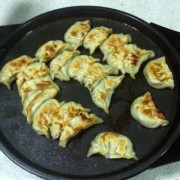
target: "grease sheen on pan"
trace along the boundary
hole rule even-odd
[[[46,88],[48,89],[39,90],[35,90],[30,92],[25,100],[23,104],[23,113],[26,117],[27,115],[27,120],[28,124],[31,124],[32,122],[32,118],[37,109],[39,108],[41,104],[47,100],[48,100],[55,97],[57,93],[58,92],[56,88]]]
[[[84,75],[86,74],[88,70],[95,62],[99,62],[100,60],[96,58],[91,57],[93,56],[81,55],[77,55],[79,56],[74,57],[70,63],[70,64],[68,68],[68,73],[70,77],[76,80],[82,84],[83,82]]]
[[[11,60],[3,66],[0,72],[0,83],[1,83],[7,86],[8,89],[11,89],[11,83],[16,79],[17,73],[21,72],[23,69],[24,68],[29,64],[33,63],[33,62],[37,61],[37,59],[33,59],[30,57],[26,55],[23,55],[19,57],[12,60]]]
[[[165,57],[162,57],[151,61],[145,66],[144,71],[143,70],[146,79],[149,85],[157,89],[161,89],[168,88],[173,89],[174,87],[174,82],[172,73],[167,64],[166,61]]]
[[[68,102],[68,103],[63,104],[60,111],[60,116],[63,127],[61,132],[59,144],[62,147],[66,147],[68,140],[73,137],[81,131],[93,125],[102,123],[104,121],[95,115],[91,113],[90,114],[90,110],[85,108],[81,105],[77,103],[72,102]]]
[[[48,75],[53,79],[54,79],[54,78],[50,70],[46,65],[45,63],[38,62],[34,62],[36,63],[33,63],[25,67],[21,72],[17,74],[17,79],[16,83],[18,88],[19,95],[20,94],[20,90],[23,83],[26,81]]]
[[[72,51],[64,50],[64,51],[53,59],[50,64],[50,68],[51,72],[55,75],[53,76],[61,80],[62,81],[69,81],[70,79],[69,75],[68,74],[68,68],[71,61],[73,57],[79,54],[81,52],[74,50],[76,51]]]
[[[95,49],[101,45],[108,36],[111,32],[112,34],[112,29],[102,26],[98,27],[96,27],[90,30],[88,34],[86,36],[83,42],[83,45],[85,49],[88,49],[91,55],[94,53]]]
[[[122,46],[127,43],[131,42],[131,36],[129,34],[123,35],[125,34],[111,34],[103,43],[100,47],[101,52],[105,55],[104,56],[103,60],[106,60],[108,55],[112,52],[116,50],[118,48]]]
[[[58,92],[60,89],[58,85],[54,83],[49,75],[45,76],[44,76],[33,79],[28,80],[24,82],[20,89],[20,92],[19,92],[22,99],[22,104],[30,91],[31,93],[31,91],[40,89],[41,90],[48,88],[53,88],[57,89]]]
[[[60,110],[61,107],[64,102],[60,103],[55,99],[49,99],[40,105],[40,106],[34,114],[33,117],[33,122],[32,126],[38,135],[44,135],[48,138],[50,138],[50,134],[53,139],[54,139],[58,138],[60,134],[62,127],[61,123],[60,122],[60,118],[59,114]]]
[[[106,76],[110,74],[116,74],[119,72],[116,69],[108,65],[103,65],[99,63],[94,63],[88,70],[85,74],[83,79],[83,83],[85,87],[86,87],[90,90],[94,87],[96,86],[99,81],[100,80]]]
[[[133,102],[131,106],[131,113],[132,117],[142,125],[148,128],[156,128],[160,126],[165,126],[169,124],[168,119],[167,121],[163,113],[156,107],[151,95],[149,91],[142,96],[136,98]]]
[[[88,20],[84,21],[79,21],[73,24],[66,32],[64,38],[66,42],[70,44],[73,49],[75,50],[80,46],[82,46],[83,42],[84,39],[90,29],[90,21]]]
[[[64,41],[58,40],[53,40],[49,41],[42,45],[37,51],[35,55],[35,57],[37,57],[38,58],[40,62],[46,62],[54,58],[55,57],[64,50],[69,49],[71,49],[70,45],[67,43],[62,42]]]
[[[130,73],[131,78],[135,79],[135,76],[138,72],[142,63],[155,55],[153,51],[149,50],[142,49],[138,47],[134,44],[126,44],[124,45],[119,47],[114,51],[107,56],[107,63],[113,67],[115,67],[122,72],[122,74],[128,73],[129,75]]]
[[[109,108],[111,100],[112,95],[114,92],[115,88],[117,88],[121,83],[124,77],[124,75],[120,75],[122,76],[107,76],[101,80],[100,81],[93,89],[91,92],[91,96],[93,101],[97,106],[101,108],[107,113],[109,113]]]
[[[94,154],[100,154],[104,156],[105,158],[112,159],[122,158],[129,159],[137,159],[136,155],[133,149],[133,145],[130,139],[127,137],[123,135],[117,133],[111,132],[101,132],[103,133],[99,133],[91,143],[91,146],[88,152],[87,157],[91,156]]]

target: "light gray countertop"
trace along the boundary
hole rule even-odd
[[[127,12],[136,16],[148,22],[153,22],[171,29],[178,31],[180,31],[180,0],[173,1],[171,0],[112,0],[76,0],[32,0],[0,0],[0,25],[4,25],[21,23],[37,15],[56,9],[64,7],[81,5],[85,5],[102,6],[116,9]],[[173,163],[153,169],[149,169],[136,176],[130,179],[139,180],[137,179],[156,180],[164,180],[168,179],[173,180],[180,180],[180,162]],[[36,180],[41,179],[24,170],[12,162],[0,151],[0,179],[3,180]]]

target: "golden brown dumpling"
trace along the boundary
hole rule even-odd
[[[97,106],[101,108],[107,113],[109,113],[109,107],[111,100],[112,95],[114,92],[115,88],[116,88],[121,84],[122,80],[124,77],[124,75],[120,76],[107,76],[101,80],[100,81],[93,89],[91,92],[91,96],[93,101]]]
[[[59,103],[57,100],[53,99],[49,99],[40,105],[40,106],[34,114],[33,117],[33,124],[32,126],[38,135],[44,135],[48,138],[50,137],[50,133],[53,139],[55,139],[59,137],[62,127],[61,123],[60,122],[60,117],[59,115],[60,109],[63,103]]]
[[[129,34],[123,35],[125,34],[111,34],[103,43],[100,47],[101,52],[105,55],[104,56],[103,60],[106,60],[108,55],[112,52],[113,52],[120,47],[127,43],[131,42],[131,36]]]
[[[56,90],[58,89],[52,88],[47,88],[49,89],[37,90],[31,91],[28,95],[24,102],[23,107],[23,114],[27,116],[27,120],[28,124],[31,124],[32,122],[32,117],[38,108],[39,108],[41,104],[47,100],[48,100],[55,97],[58,91]]]
[[[135,120],[139,122],[142,125],[148,128],[156,128],[160,126],[165,126],[169,124],[169,123],[166,119],[163,113],[159,111],[156,107],[151,95],[148,91],[147,93],[146,93],[142,96],[139,97],[134,100],[131,106],[131,114]]]
[[[72,59],[72,62],[71,60],[70,64],[68,68],[68,73],[70,77],[78,81],[82,84],[84,76],[87,72],[90,67],[96,62],[99,62],[99,59],[95,58],[91,57],[93,56],[81,55],[79,55]]]
[[[99,47],[104,41],[108,36],[111,32],[112,34],[112,29],[106,27],[100,26],[101,27],[96,27],[90,30],[88,34],[86,36],[83,43],[84,48],[89,50],[90,54],[92,55],[97,47]]]
[[[39,60],[39,62],[46,62],[54,58],[60,53],[64,50],[69,50],[71,49],[69,44],[62,42],[64,41],[58,40],[52,40],[50,41],[49,41],[42,45],[37,51],[35,55]]]
[[[70,118],[72,119],[65,124],[61,133],[59,145],[62,147],[66,147],[68,140],[73,137],[77,134],[84,129],[86,129],[93,125],[102,123],[103,122],[102,119],[99,118],[93,114],[89,114],[86,112],[80,112],[79,115],[77,115],[73,117]]]
[[[136,155],[133,149],[133,145],[130,139],[123,135],[111,132],[103,132],[99,134],[95,137],[95,139],[91,142],[91,146],[88,152],[87,157],[88,157],[94,154],[100,154],[104,156],[105,158],[112,159],[122,158],[131,159],[137,159]]]
[[[68,70],[69,64],[70,64],[73,57],[79,54],[79,51],[70,51],[66,50],[64,51],[59,55],[51,61],[50,65],[50,69],[56,78],[60,79],[62,81],[69,81],[70,79],[68,72]]]
[[[120,47],[119,47],[114,51],[107,56],[107,63],[113,67],[115,67],[122,72],[122,74],[128,73],[129,75],[130,73],[131,78],[135,79],[135,75],[136,75],[140,68],[141,64],[149,58],[154,57],[154,52],[150,50],[141,49],[139,48],[134,44],[126,44]]]
[[[16,79],[17,73],[21,72],[27,65],[32,63],[36,61],[37,61],[37,59],[33,59],[30,57],[26,55],[22,55],[24,56],[21,56],[17,58],[10,61],[4,65],[0,72],[0,83],[1,83],[7,86],[8,89],[12,88],[10,87],[12,82]]]
[[[80,46],[82,46],[83,42],[84,39],[90,29],[90,21],[88,20],[84,21],[79,21],[73,24],[66,32],[64,38],[66,42],[70,44],[73,49],[75,50]]]
[[[58,85],[53,82],[50,76],[46,75],[48,76],[44,76],[33,79],[28,80],[24,82],[20,89],[20,95],[22,99],[22,103],[23,103],[29,92],[33,91],[34,90],[39,90],[37,89],[42,90],[48,88],[53,88],[57,89],[58,92],[60,90]]]
[[[147,81],[149,85],[157,89],[161,89],[168,88],[173,89],[174,87],[174,82],[172,73],[168,66],[166,62],[165,57],[161,57],[161,58],[156,59],[149,62],[144,69],[144,74]]]
[[[60,112],[61,121],[63,125],[62,131],[61,132],[59,145],[63,147],[66,147],[68,140],[73,137],[77,134],[82,130],[87,128],[93,125],[98,124],[103,122],[102,119],[99,118],[93,114],[89,114],[90,110],[83,107],[80,104],[72,102],[69,102],[62,105]]]
[[[52,79],[54,78],[50,70],[46,65],[45,63],[35,62],[37,63],[33,63],[29,65],[25,68],[19,73],[17,75],[17,79],[16,83],[17,85],[19,94],[20,94],[20,90],[23,83],[28,80],[35,79],[40,77],[49,75]]]
[[[99,81],[100,80],[109,74],[116,74],[118,73],[116,69],[111,67],[112,66],[107,65],[103,65],[99,63],[94,63],[88,70],[84,76],[83,81],[84,86],[88,88],[90,90],[94,88],[92,87],[95,87]]]

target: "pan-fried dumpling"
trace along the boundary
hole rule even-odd
[[[28,80],[33,79],[40,77],[49,75],[53,80],[53,76],[50,70],[46,65],[45,63],[35,62],[37,63],[33,63],[29,65],[25,68],[19,73],[17,75],[17,80],[16,82],[18,89],[20,95],[20,89],[23,83]]]
[[[31,93],[31,91],[40,89],[41,90],[48,88],[53,88],[57,89],[58,92],[60,90],[58,85],[54,83],[50,77],[51,76],[46,75],[48,76],[44,76],[37,78],[28,80],[24,82],[20,89],[20,95],[22,99],[22,104],[30,91]]]
[[[94,154],[100,154],[104,156],[105,158],[112,159],[122,158],[129,159],[133,159],[137,160],[136,154],[135,153],[133,149],[133,145],[130,139],[127,137],[123,135],[111,132],[101,132],[103,133],[99,133],[91,143],[91,146],[88,152],[87,157],[89,157]]]
[[[88,88],[90,91],[93,87],[97,86],[96,85],[101,79],[109,74],[116,74],[118,73],[116,69],[111,67],[112,66],[107,65],[103,65],[99,63],[94,63],[88,70],[84,76],[83,80],[84,86]]]
[[[123,35],[125,34],[111,34],[103,43],[100,47],[101,52],[105,55],[104,56],[103,60],[106,60],[108,55],[112,52],[116,50],[118,48],[122,46],[127,43],[131,42],[131,36],[129,34]]]
[[[136,75],[139,70],[141,65],[141,64],[149,58],[154,57],[155,55],[153,51],[149,50],[141,49],[136,46],[137,45],[131,44],[127,44],[129,45],[124,45],[127,52],[128,52],[127,55],[124,60],[124,65],[126,73],[129,73],[132,78],[135,79],[135,73]]]
[[[79,51],[68,51],[66,50],[64,51],[59,55],[51,61],[50,65],[50,69],[56,78],[60,79],[62,81],[69,81],[70,79],[70,78],[67,71],[68,71],[68,68],[71,61],[73,57],[79,54]]]
[[[125,53],[123,45],[120,49],[120,47],[115,50],[107,55],[107,64],[111,66],[112,67],[116,68],[121,71],[122,74],[125,74],[126,72],[124,65],[124,61]]]
[[[30,92],[24,102],[23,107],[23,114],[27,116],[27,120],[28,124],[31,124],[32,122],[32,117],[33,115],[41,104],[47,100],[55,97],[58,91],[56,90],[58,89],[53,88],[49,88],[47,89],[41,90],[37,90]]]
[[[149,62],[144,69],[144,74],[147,81],[149,85],[157,89],[169,88],[172,89],[174,88],[174,82],[172,73],[168,66],[166,62],[165,57],[161,57],[161,58],[156,59]]]
[[[139,71],[141,64],[149,58],[154,57],[154,52],[150,50],[141,49],[136,46],[137,45],[131,44],[125,44],[125,45],[118,48],[107,56],[107,63],[113,67],[117,67],[123,74],[128,73],[129,73],[132,78],[135,79],[135,74]]]
[[[54,118],[54,119],[51,124],[50,129],[51,136],[55,139],[59,137],[65,126],[71,121],[73,117],[80,115],[82,113],[86,113],[90,112],[90,109],[87,109],[81,106],[80,104],[72,102],[68,102],[68,103],[63,102],[59,105],[61,105],[61,107],[59,111],[58,118]],[[64,140],[62,136],[62,138],[63,142],[59,142],[62,144],[64,143]]]
[[[99,107],[103,109],[107,113],[109,113],[109,106],[111,101],[111,97],[115,89],[116,88],[121,84],[122,80],[124,77],[124,75],[120,76],[107,76],[100,81],[94,88],[91,92],[91,96],[94,103]]]
[[[79,21],[73,24],[66,32],[64,37],[65,41],[71,45],[74,50],[75,50],[80,46],[82,46],[83,42],[84,39],[90,29],[90,21],[88,20],[84,21]]]
[[[93,114],[89,114],[86,112],[81,112],[83,113],[79,113],[79,115],[74,117],[71,117],[71,120],[64,126],[62,131],[61,133],[59,145],[62,147],[66,147],[68,140],[78,134],[78,133],[84,129],[86,129],[93,125],[102,123],[103,122],[102,119],[99,118]]]
[[[161,112],[157,109],[150,93],[148,92],[144,95],[139,97],[134,100],[131,106],[131,114],[135,120],[136,120],[142,125],[148,128],[156,128],[160,126],[165,126],[169,124],[169,123],[166,119],[162,112]]]
[[[68,73],[70,77],[78,81],[82,84],[82,83],[84,76],[88,70],[95,62],[99,62],[99,59],[95,58],[94,58],[91,56],[84,55],[81,55],[74,57],[70,64],[68,69]]]
[[[92,114],[87,113],[91,110],[83,108],[81,105],[73,102],[71,102],[64,104],[61,108],[60,113],[63,124],[63,128],[61,132],[59,145],[62,147],[66,147],[66,145],[69,139],[73,137],[77,134],[82,130],[87,128],[93,125],[102,123],[103,122],[102,119],[98,118],[98,117],[91,113]]]
[[[84,112],[90,112],[90,109],[87,109],[85,108],[80,104],[73,102],[66,102],[68,103],[64,103],[61,108],[60,115],[63,122],[66,123],[72,118],[70,117],[73,117],[77,115],[79,115],[80,111],[81,113]]]
[[[37,59],[33,59],[30,57],[26,55],[22,55],[24,56],[21,56],[17,58],[10,61],[4,65],[0,72],[0,83],[1,83],[7,86],[8,89],[12,88],[10,86],[12,82],[16,79],[17,73],[21,72],[23,69],[24,68],[29,64],[33,63],[33,62],[37,61]]]
[[[53,139],[54,139],[58,138],[60,134],[62,127],[60,123],[58,123],[60,119],[59,112],[60,112],[60,108],[62,105],[62,103],[59,103],[57,100],[53,99],[49,99],[40,105],[40,106],[34,114],[33,117],[33,122],[32,126],[34,130],[35,130],[38,135],[44,135],[48,138],[50,137],[49,130]],[[53,122],[53,127],[52,125]]]
[[[90,54],[92,55],[97,47],[99,47],[104,41],[108,36],[111,32],[112,34],[112,29],[106,27],[100,26],[101,27],[96,27],[90,30],[86,37],[85,38],[83,44],[84,48],[89,50]]]
[[[39,62],[46,62],[54,58],[55,57],[64,50],[69,50],[71,49],[69,44],[62,42],[64,41],[58,40],[52,40],[50,41],[49,41],[42,45],[37,51],[35,55],[39,60]]]

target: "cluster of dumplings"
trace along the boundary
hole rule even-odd
[[[51,40],[42,45],[37,51],[34,58],[24,55],[12,60],[5,64],[0,73],[0,82],[5,85],[10,89],[12,81],[16,80],[18,91],[22,101],[23,109],[22,113],[27,117],[27,122],[32,125],[37,134],[46,136],[48,138],[59,139],[59,146],[66,147],[68,140],[73,137],[81,131],[93,125],[103,123],[103,120],[92,113],[90,109],[85,108],[80,104],[73,102],[58,102],[55,98],[56,94],[60,91],[60,87],[53,82],[54,78],[60,79],[62,81],[69,81],[73,79],[77,81],[88,89],[94,103],[108,114],[112,95],[115,90],[121,83],[126,73],[127,73],[134,79],[139,70],[142,63],[150,58],[155,56],[154,51],[142,49],[133,44],[129,44],[131,41],[131,36],[128,34],[113,34],[112,29],[103,26],[97,27],[91,29],[89,20],[85,21],[79,21],[73,24],[66,32],[64,37],[65,42],[58,40]],[[111,132],[102,132],[96,136],[92,142],[87,157],[97,153],[111,159],[116,158],[137,159],[132,143],[129,138],[123,135]],[[134,119],[147,128],[155,128],[168,125],[168,122],[162,112],[157,109],[150,93],[149,91],[144,95],[136,98],[132,104],[130,111]],[[168,88],[174,89],[174,83],[173,76],[166,62],[165,57],[150,61],[146,66],[143,71],[148,84],[156,89]],[[104,55],[103,61],[108,64],[101,64],[99,59],[91,56],[98,47]],[[89,50],[90,55],[82,55],[77,49],[81,46]],[[50,62],[48,67],[45,62]]]

